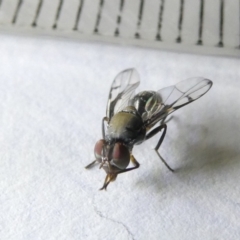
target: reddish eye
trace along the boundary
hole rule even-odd
[[[130,161],[130,153],[128,148],[124,145],[120,143],[116,143],[114,146],[112,154],[112,159],[111,163],[117,167],[121,169],[125,169],[128,165]]]
[[[103,148],[105,144],[105,140],[101,139],[102,140],[97,141],[97,143],[96,143],[94,148],[94,152],[96,159],[101,160],[103,155]]]

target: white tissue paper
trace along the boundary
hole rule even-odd
[[[67,41],[59,39],[22,37],[11,35],[0,35],[0,157],[0,239],[32,240],[45,239],[179,239],[240,239],[240,189],[239,185],[240,177],[240,134],[239,130],[240,122],[240,74],[240,59],[181,54],[133,47],[126,47],[94,43]],[[172,119],[168,124],[168,132],[160,150],[161,154],[176,172],[172,173],[162,163],[153,150],[159,137],[159,135],[133,149],[134,155],[141,165],[139,169],[119,175],[116,181],[109,185],[107,191],[98,191],[104,182],[105,172],[97,167],[87,170],[83,167],[94,160],[93,148],[96,141],[101,138],[101,120],[105,115],[108,92],[113,79],[120,71],[132,67],[136,68],[141,76],[141,84],[138,90],[157,90],[191,77],[202,76],[212,80],[214,84],[211,90],[199,100],[175,112]]]

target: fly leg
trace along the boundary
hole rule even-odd
[[[152,137],[163,129],[163,132],[155,148],[154,149],[158,156],[169,170],[173,172],[175,171],[167,164],[167,163],[162,157],[158,151],[158,150],[160,147],[163,141],[166,134],[167,129],[167,125],[166,124],[162,124],[164,125],[161,125],[152,130],[151,132],[147,134],[146,139],[147,140]]]
[[[105,139],[105,128],[104,121],[108,122],[108,118],[106,117],[105,116],[102,120],[102,138]],[[87,169],[92,167],[97,163],[102,163],[97,159],[95,160],[86,166],[84,167]],[[103,149],[103,153],[105,157],[105,151],[106,153],[105,147],[104,145]]]
[[[84,167],[87,169],[93,167],[96,163],[100,163],[99,160],[95,159],[97,160],[95,160],[86,166]]]
[[[167,123],[173,119],[173,116],[171,116],[167,120],[166,119],[167,118],[167,116],[162,119],[160,122],[160,126]],[[166,121],[165,121],[166,120]]]
[[[104,121],[108,122],[110,120],[106,117],[105,116],[102,120],[102,137],[105,141],[105,126]],[[104,144],[103,149],[103,155],[105,158],[106,154],[106,147]],[[102,160],[102,165],[104,163]],[[100,169],[102,166],[101,164]]]
[[[108,122],[110,120],[106,117],[105,116],[102,120],[102,138],[105,139],[105,128],[104,121]]]

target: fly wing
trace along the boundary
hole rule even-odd
[[[134,69],[128,69],[119,73],[114,80],[111,86],[110,90],[107,104],[106,115],[110,121],[113,115],[120,111],[127,106],[128,106],[129,101],[134,94],[135,93],[135,89],[139,86],[140,82],[140,80],[138,72]]]
[[[148,116],[145,120],[145,124],[150,128],[162,119],[176,110],[196,100],[202,96],[210,89],[212,85],[212,81],[204,78],[199,77],[197,78],[191,78],[180,82],[174,86],[170,86],[162,89],[156,92],[155,98],[151,99],[146,106],[147,116]],[[159,100],[154,102],[153,100],[158,98]]]

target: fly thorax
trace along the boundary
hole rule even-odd
[[[108,131],[108,138],[111,140],[120,140],[126,143],[136,142],[140,139],[143,139],[145,135],[145,130],[142,119],[139,115],[134,107],[127,107],[127,108],[113,116],[109,124]]]

